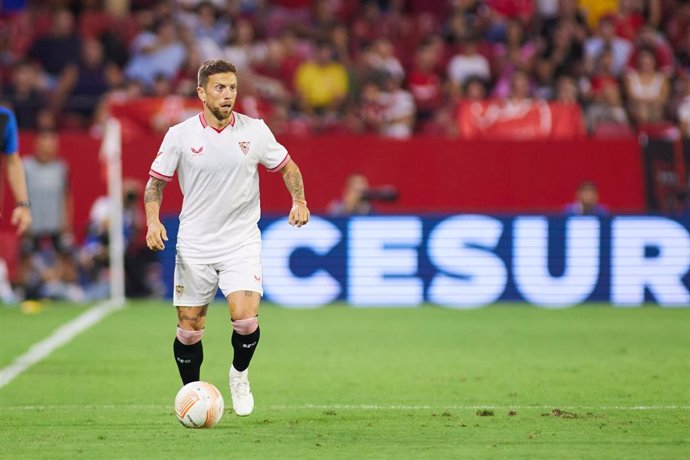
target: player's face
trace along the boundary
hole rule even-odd
[[[208,82],[205,88],[199,88],[199,96],[209,110],[219,121],[226,120],[230,117],[237,97],[237,76],[233,73],[220,73],[209,76]]]

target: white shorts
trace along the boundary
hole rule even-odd
[[[175,265],[174,279],[173,302],[175,306],[204,306],[210,304],[215,297],[218,286],[226,298],[232,292],[245,290],[257,292],[263,296],[262,282],[261,245],[247,245],[237,251],[236,255],[224,261],[211,264],[186,264],[178,258]]]

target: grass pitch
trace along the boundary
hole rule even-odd
[[[180,385],[171,352],[176,315],[167,303],[135,302],[109,316],[0,389],[0,458],[214,458],[673,458],[690,458],[690,309],[669,310],[655,307],[620,309],[597,305],[554,311],[509,304],[464,312],[431,307],[412,309],[357,309],[339,305],[313,310],[289,310],[263,305],[261,314],[262,338],[250,374],[256,404],[255,413],[245,418],[234,416],[228,406],[220,424],[211,430],[187,430],[177,423],[171,403]],[[83,312],[84,308],[54,303],[38,315],[24,316],[17,309],[0,308],[0,369],[63,323]],[[231,358],[230,327],[226,308],[221,303],[210,308],[204,340],[205,359],[201,378],[217,385],[231,406],[226,376]]]

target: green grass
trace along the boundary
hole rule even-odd
[[[209,430],[187,430],[176,422],[171,403],[180,384],[171,353],[176,316],[166,303],[141,302],[111,315],[0,389],[0,458],[287,458],[645,458],[690,458],[690,309],[617,309],[600,305],[553,311],[514,305],[463,311],[427,307],[416,309],[359,309],[336,306],[313,310],[290,310],[267,306],[261,308],[262,339],[250,372],[257,406],[251,417],[237,418],[228,409],[218,426]],[[0,307],[2,365],[6,365],[8,351],[17,355],[82,309],[76,306],[56,305],[33,317]],[[220,387],[228,405],[227,372],[231,356],[229,341],[230,327],[225,307],[220,303],[210,308],[204,340],[205,356],[202,378]]]

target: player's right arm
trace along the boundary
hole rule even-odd
[[[165,249],[164,242],[168,240],[166,229],[160,221],[160,211],[163,195],[163,190],[167,182],[151,176],[147,183],[144,194],[144,199],[147,227],[147,231],[146,240],[148,248],[155,251],[159,251]]]

